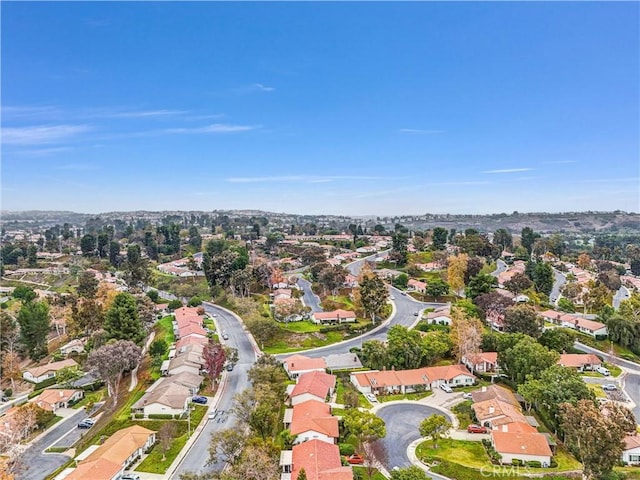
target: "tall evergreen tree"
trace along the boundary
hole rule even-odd
[[[23,305],[18,314],[18,323],[20,326],[20,340],[25,349],[27,355],[33,360],[38,360],[46,356],[48,352],[47,347],[47,336],[50,330],[49,305],[44,302],[28,302]]]
[[[124,292],[116,296],[111,307],[107,312],[104,328],[107,333],[108,338],[119,340],[129,340],[137,344],[141,344],[144,340],[146,335],[144,328],[140,320],[135,299],[132,295]]]

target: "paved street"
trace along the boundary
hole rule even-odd
[[[552,289],[549,298],[552,303],[556,304],[560,297],[560,293],[563,286],[566,282],[566,276],[562,273],[555,269],[553,269],[554,275],[554,281]]]
[[[256,353],[247,335],[242,326],[235,317],[224,310],[210,304],[205,304],[205,311],[210,315],[216,314],[215,320],[218,328],[229,336],[229,340],[223,342],[227,345],[238,349],[238,355],[239,361],[231,372],[227,372],[227,381],[217,407],[218,411],[229,412],[233,405],[233,396],[250,386],[247,376],[247,372],[256,360]],[[203,420],[207,422],[198,438],[189,450],[171,478],[178,479],[180,474],[188,471],[195,472],[212,471],[210,470],[220,471],[224,465],[219,463],[211,466],[206,465],[209,456],[208,451],[209,440],[212,433],[216,431],[232,427],[235,423],[235,418],[226,413],[213,420]]]
[[[360,348],[364,341],[376,339],[385,341],[388,330],[395,325],[403,325],[408,327],[414,324],[417,319],[415,313],[427,308],[435,308],[445,304],[420,302],[413,300],[409,295],[402,295],[400,290],[391,287],[390,289],[392,294],[395,298],[394,302],[396,306],[396,314],[390,321],[383,326],[358,337],[337,344],[305,351],[300,353],[310,357],[317,358],[332,354],[344,353],[348,353],[350,349],[355,347]],[[276,356],[280,359],[285,358],[293,354],[289,353]]]
[[[438,414],[443,414],[443,412],[433,407],[427,405],[416,403],[404,403],[385,406],[378,408],[377,415],[384,420],[387,427],[387,434],[383,441],[387,451],[387,461],[385,465],[389,471],[395,467],[407,467],[411,465],[407,453],[407,449],[410,443],[420,438],[421,436],[418,430],[420,422],[429,415]],[[453,420],[449,417],[449,421]]]
[[[355,261],[347,265],[346,266],[347,270],[353,275],[357,277],[359,275],[362,268],[367,260],[373,260],[378,257],[385,258],[388,256],[390,250],[386,250],[377,253],[373,255],[368,256]]]
[[[491,274],[491,275],[496,277],[501,273],[507,270],[508,269],[508,265],[502,260],[498,259],[496,263],[496,270],[494,270]]]
[[[23,480],[41,480],[61,466],[70,458],[65,455],[59,454],[45,454],[42,452],[56,442],[69,431],[74,430],[73,434],[77,435],[77,423],[88,417],[84,409],[78,409],[78,411],[66,419],[60,421],[43,436],[31,445],[20,457],[21,468],[16,478]]]
[[[630,296],[630,292],[629,291],[626,287],[622,286],[621,287],[616,293],[613,298],[612,306],[616,311],[619,307],[621,301],[626,300],[631,297]]]
[[[302,288],[304,294],[302,299],[305,306],[310,307],[313,313],[323,311],[320,305],[320,299],[312,290],[311,286],[311,282],[299,276],[297,284]]]

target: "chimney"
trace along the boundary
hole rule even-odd
[[[502,426],[502,431],[504,432],[508,432],[508,426],[509,425],[505,424],[503,425]]]
[[[487,390],[486,386],[483,386],[481,389],[482,392],[486,392]]]
[[[61,398],[64,396],[64,393],[61,389],[59,393],[59,394]]]
[[[488,412],[489,414],[493,414],[495,412],[495,408],[493,406],[489,406]]]

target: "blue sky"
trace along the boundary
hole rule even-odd
[[[2,209],[65,209],[84,212],[144,209],[204,210],[246,208],[285,212],[351,214],[492,213],[517,211],[640,210],[639,4],[602,2],[422,3],[187,3],[172,2],[82,3],[2,2]]]

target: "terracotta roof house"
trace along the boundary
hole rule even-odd
[[[176,352],[180,349],[188,345],[195,344],[204,346],[210,340],[201,336],[195,335],[191,335],[178,340],[175,346]]]
[[[191,359],[189,355],[181,355],[175,357],[170,361],[168,369],[167,374],[172,375],[178,374],[184,372],[189,372],[198,376],[202,365],[201,364]]]
[[[342,370],[349,370],[358,369],[362,368],[362,364],[358,356],[354,353],[345,353],[341,354],[334,354],[323,357],[326,364],[326,369],[330,372]]]
[[[336,377],[321,371],[312,371],[298,376],[296,384],[289,395],[292,406],[308,400],[316,400],[324,402],[326,398],[332,394],[336,383]]]
[[[636,435],[631,436],[625,436],[624,441],[625,446],[622,455],[622,463],[630,465],[640,465],[640,436]]]
[[[476,418],[481,425],[494,429],[502,425],[517,422],[527,423],[526,418],[522,412],[519,405],[516,406],[498,399],[491,399],[479,402],[473,402],[472,407]]]
[[[65,368],[78,368],[78,363],[71,359],[66,359],[61,361],[49,363],[45,365],[29,368],[23,372],[23,378],[28,381],[35,383],[39,383],[50,378],[55,378],[56,372]]]
[[[207,333],[201,325],[191,323],[179,329],[176,338],[181,339],[190,336],[196,336],[202,338],[207,338]]]
[[[290,289],[285,288],[281,288],[276,290],[272,294],[274,298],[291,298],[292,294],[292,290]]]
[[[424,293],[426,289],[427,284],[424,282],[414,279],[409,279],[408,282],[408,286],[410,290],[415,291],[422,293]]]
[[[342,466],[341,459],[338,446],[317,440],[311,440],[302,444],[294,445],[289,455],[282,451],[280,465],[282,469],[281,480],[293,480],[297,479],[300,472],[303,468],[306,474],[307,480],[353,480],[353,472],[351,467]]]
[[[312,314],[312,318],[313,322],[317,324],[324,323],[335,323],[356,322],[356,316],[355,312],[339,309],[334,311],[326,312],[316,312]]]
[[[36,405],[45,410],[50,411],[55,413],[58,408],[68,408],[72,404],[82,399],[84,395],[82,390],[54,389],[46,389],[39,395],[32,400]]]
[[[588,370],[594,370],[602,365],[602,361],[595,354],[582,353],[584,354],[561,354],[557,364],[569,368],[574,368],[581,372]]]
[[[158,414],[181,415],[186,412],[187,407],[192,394],[190,388],[178,383],[173,382],[173,377],[169,377],[164,379],[150,391],[148,391],[135,403],[131,406],[131,412],[135,414],[143,414],[145,418],[153,414]]]
[[[173,375],[169,377],[172,383],[186,387],[190,390],[191,394],[196,395],[205,377],[193,373],[188,371],[185,371],[180,373]]]
[[[198,312],[198,308],[194,307],[180,307],[173,312],[176,319],[176,320],[180,317],[192,317],[199,316]]]
[[[483,387],[479,390],[475,391],[471,393],[473,401],[477,403],[483,402],[487,400],[496,399],[514,406],[519,407],[520,404],[515,394],[510,390],[499,385],[491,385],[487,387]]]
[[[300,443],[314,439],[321,440],[328,443],[335,443],[339,436],[338,421],[337,417],[331,416],[331,409],[328,404],[315,400],[310,400],[293,405],[291,422],[289,428],[292,435],[296,436],[295,443]]]
[[[203,322],[202,317],[198,316],[180,316],[176,318],[175,323],[177,324],[177,328],[180,329],[188,326],[192,324],[198,326],[202,326]]]
[[[135,462],[144,452],[149,450],[155,442],[155,432],[140,426],[135,425],[116,432],[86,458],[79,465],[65,480],[116,480],[128,466]]]
[[[546,310],[539,313],[546,320],[560,326],[573,329],[593,337],[603,337],[609,335],[605,324],[593,320],[589,320],[575,315],[559,312],[552,310]]]
[[[288,375],[292,379],[296,379],[299,375],[313,371],[320,371],[324,372],[326,368],[326,364],[324,358],[310,358],[300,354],[296,354],[286,358],[283,362],[283,366]]]
[[[529,461],[536,461],[540,462],[542,466],[549,466],[551,462],[552,453],[546,437],[540,433],[517,433],[497,431],[491,431],[491,442],[496,452],[502,455],[501,462],[504,464],[511,464],[514,460]]]
[[[462,363],[473,372],[484,373],[492,372],[498,370],[497,357],[497,352],[480,352],[469,357],[463,356],[461,360]]]

